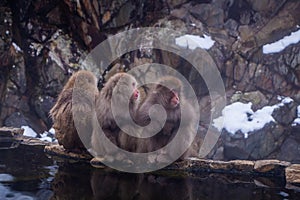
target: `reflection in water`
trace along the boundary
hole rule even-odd
[[[85,164],[73,163],[59,163],[59,170],[55,175],[54,179],[52,183],[52,187],[54,194],[51,199],[55,199],[60,200],[60,199],[67,200],[76,200],[74,199],[88,200],[93,199],[93,196],[90,184],[91,174],[92,169],[89,165]]]
[[[57,172],[57,167],[51,159],[47,158],[43,152],[43,147],[31,147],[22,145],[17,148],[13,149],[4,149],[0,150],[0,200],[10,199],[8,200],[15,199],[29,200],[32,199],[49,199],[53,194],[51,187],[51,182],[53,179],[53,175]]]
[[[135,174],[123,173],[108,169],[96,169],[87,164],[73,163],[54,161],[45,156],[42,148],[38,148],[26,147],[21,146],[16,149],[4,150],[0,150],[0,199],[14,199],[69,200],[80,199],[84,200],[113,199],[129,199],[134,200],[143,199],[210,199],[214,200],[221,199],[243,199],[247,200],[266,199],[300,199],[300,191],[288,189],[286,189],[284,181],[280,179],[244,176],[233,176],[221,174],[210,174],[206,173],[187,176],[184,174],[168,170],[145,174]]]
[[[102,171],[98,170],[93,173],[91,180],[91,184],[93,191],[94,199],[191,199],[190,188],[189,180],[184,178],[176,177],[169,177],[161,175],[147,174],[135,174],[113,173],[107,174]],[[100,188],[105,188],[104,190]]]
[[[214,200],[223,199],[243,199],[247,200],[266,199],[299,199],[300,195],[297,191],[285,189],[285,184],[282,179],[258,177],[254,179],[249,176],[234,176],[218,174],[197,174],[197,176],[186,176],[186,174],[175,173],[171,171],[161,171],[149,174],[135,174],[123,173],[107,169],[96,169],[92,168],[87,165],[73,164],[64,164],[59,167],[52,185],[54,193],[52,199],[92,199],[96,200],[101,199],[128,199],[132,200],[162,199],[166,200],[170,199],[210,199]]]

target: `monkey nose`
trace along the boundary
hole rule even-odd
[[[134,96],[136,98],[138,98],[139,94],[139,92],[137,91],[135,91]]]

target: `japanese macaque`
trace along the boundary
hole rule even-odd
[[[98,122],[104,133],[109,140],[116,145],[118,145],[118,139],[120,128],[116,122],[116,118],[118,118],[118,121],[122,123],[121,126],[125,124],[130,120],[131,120],[137,107],[139,99],[139,92],[137,89],[137,82],[135,78],[131,75],[126,73],[117,73],[109,79],[100,92],[96,100],[96,110]],[[96,155],[100,153],[103,155],[103,150],[101,142],[103,142],[99,135],[99,131],[95,130],[92,137],[92,144],[93,150]],[[120,111],[121,115],[113,116],[112,107],[112,101],[116,109]],[[129,109],[129,113],[125,112]]]
[[[196,118],[196,114],[192,106],[185,98],[182,92],[183,88],[182,83],[179,79],[170,76],[166,76],[159,80],[158,84],[154,85],[147,96],[147,97],[137,111],[135,117],[137,123],[142,126],[148,126],[151,120],[155,123],[163,123],[159,121],[155,121],[155,119],[150,119],[149,113],[152,106],[158,104],[164,108],[166,112],[166,119],[165,124],[161,125],[162,129],[155,135],[149,138],[127,140],[129,143],[122,146],[127,150],[139,152],[151,152],[159,149],[163,147],[169,143],[177,133],[180,125],[182,131],[184,132],[180,134],[186,134],[185,141],[180,141],[181,143],[174,146],[173,151],[176,151],[176,148],[184,148],[184,144],[185,145],[192,142],[191,132],[195,130],[196,127],[194,127]],[[197,149],[194,147],[190,147],[179,159],[183,159],[189,156],[197,156]],[[136,149],[135,149],[129,148],[136,145]],[[181,113],[181,108],[183,109],[183,113]],[[182,117],[185,120],[181,120]]]
[[[63,145],[64,148],[69,151],[80,152],[87,150],[84,144],[88,145],[91,137],[92,132],[91,115],[94,104],[95,95],[98,95],[97,83],[97,79],[92,72],[81,70],[72,75],[64,87],[59,95],[56,103],[50,111],[50,115],[53,121],[53,127],[55,130],[55,134],[59,144]],[[80,128],[84,127],[85,134],[83,138],[88,141],[82,142],[79,136],[76,128]],[[74,113],[80,117],[80,122],[75,126],[73,116]]]

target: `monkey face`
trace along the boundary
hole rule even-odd
[[[159,97],[162,99],[163,105],[166,109],[167,108],[173,109],[178,107],[180,103],[180,96],[181,92],[182,84],[180,80],[174,77],[168,76],[166,76],[160,80],[158,85],[156,88],[156,92],[160,94],[161,94],[162,97]]]
[[[131,88],[129,89],[132,91],[132,95],[131,98],[133,101],[137,101],[139,98],[139,92],[137,88],[137,82],[135,80],[131,79],[130,82],[130,84],[129,84]]]
[[[136,89],[134,89],[133,96],[131,97],[135,100],[138,100],[139,96],[139,91]]]
[[[115,85],[118,85],[119,94],[123,95],[124,97],[130,95],[130,101],[133,102],[137,101],[139,98],[139,92],[137,88],[137,83],[134,77],[128,74],[123,73],[119,75],[119,79],[117,75],[116,79],[117,78]]]
[[[180,90],[176,88],[177,89],[171,88],[171,89],[161,85],[158,85],[154,93],[157,94],[158,94],[156,98],[158,103],[159,103],[164,107],[168,109],[174,109],[178,107],[180,103],[180,98],[179,96],[180,92],[179,92]]]
[[[176,91],[171,90],[170,93],[170,97],[169,104],[171,108],[175,108],[179,105],[180,101],[178,94]]]

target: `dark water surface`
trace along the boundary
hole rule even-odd
[[[287,188],[283,180],[274,178],[226,175],[222,174],[210,174],[206,173],[188,176],[174,171],[161,171],[149,174],[134,174],[122,173],[108,169],[95,169],[88,164],[70,163],[49,159],[43,152],[43,148],[30,147],[26,146],[20,146],[16,149],[0,150],[0,200],[12,199],[23,200],[39,199],[43,200],[52,199],[65,199],[69,200],[86,199],[174,199],[202,199],[213,200],[222,199],[231,200],[235,199],[244,200],[273,199],[271,200],[284,199],[300,199],[300,192],[295,189]]]

